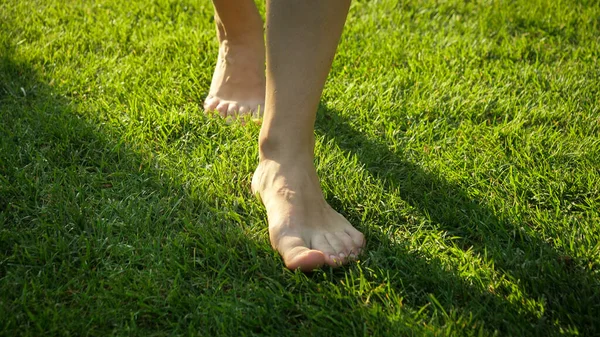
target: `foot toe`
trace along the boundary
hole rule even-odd
[[[339,240],[342,241],[345,246],[346,249],[345,249],[344,253],[347,253],[348,258],[352,253],[356,254],[358,250],[361,246],[357,245],[354,241],[346,231],[342,232],[337,232],[335,233]]]
[[[247,115],[250,111],[249,107],[245,105],[243,105],[239,107],[238,112],[241,115]]]
[[[336,233],[326,233],[325,236],[327,240],[334,249],[336,253],[336,255],[340,257],[343,261],[342,255],[344,258],[349,255],[349,250],[348,250],[344,241],[341,237],[342,236],[340,233],[334,232]]]
[[[227,116],[232,117],[236,117],[234,116],[238,115],[240,108],[238,104],[236,103],[230,103],[228,107],[227,114]]]
[[[353,227],[348,227],[350,228],[345,229],[345,233],[349,235],[349,236],[352,240],[354,244],[355,245],[352,246],[357,248],[357,250],[360,250],[365,246],[365,242],[364,235]]]
[[[313,237],[311,241],[311,247],[315,250],[317,250],[323,253],[325,258],[325,263],[333,267],[339,267],[342,263],[337,250],[332,246],[327,238],[322,233]]]
[[[278,249],[283,258],[286,267],[292,270],[299,269],[304,272],[313,270],[319,268],[325,264],[325,255],[320,251],[308,248],[305,241],[301,238],[297,236],[283,236],[279,242]]]
[[[210,96],[208,96],[205,101],[204,104],[204,109],[206,113],[209,113],[214,111],[219,103],[219,101],[216,97]]]
[[[217,111],[218,111],[220,116],[224,118],[227,117],[227,113],[229,106],[229,102],[220,102],[215,109]]]
[[[299,248],[287,254],[287,256],[284,260],[286,267],[292,270],[300,269],[301,271],[305,272],[320,268],[325,264],[325,257],[322,252],[304,247],[297,247]]]

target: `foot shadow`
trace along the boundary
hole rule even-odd
[[[316,132],[324,137],[325,143],[332,142],[345,152],[355,157],[375,179],[379,180],[386,193],[395,194],[430,221],[431,229],[446,232],[448,237],[460,237],[452,242],[464,251],[468,250],[493,263],[494,273],[510,281],[517,289],[487,289],[462,276],[460,271],[450,269],[436,257],[424,256],[402,244],[390,242],[389,233],[364,228],[370,250],[386,250],[390,257],[378,259],[372,266],[398,275],[392,281],[408,304],[422,305],[431,302],[445,313],[455,312],[470,315],[484,322],[486,327],[510,335],[535,335],[573,333],[592,335],[600,333],[600,283],[597,277],[578,263],[536,236],[521,229],[522,224],[512,223],[493,211],[482,202],[467,194],[463,188],[402,158],[402,149],[393,150],[382,141],[365,136],[342,114],[321,104],[316,123]],[[346,210],[344,214],[352,223],[363,223],[362,215],[355,205],[345,205],[339,200],[329,200],[337,210]],[[510,296],[515,292],[522,293],[526,299],[532,299],[544,305],[544,310],[530,310],[527,303],[516,303]],[[369,222],[390,223],[385,217],[374,215]],[[407,232],[408,228],[400,225],[396,230]]]

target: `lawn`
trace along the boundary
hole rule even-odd
[[[192,0],[115,1],[1,0],[0,5],[0,335],[126,335],[141,336],[190,335],[355,336],[458,335],[509,336],[600,335],[600,3],[592,0],[448,0],[354,1],[319,108],[316,126],[316,163],[327,200],[365,234],[368,246],[358,262],[339,269],[326,268],[307,274],[287,270],[269,244],[264,208],[249,190],[251,176],[258,160],[258,124],[243,125],[205,116],[202,109],[216,59],[217,45],[210,1]]]

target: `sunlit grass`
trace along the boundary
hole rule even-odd
[[[6,1],[0,3],[0,332],[4,335],[217,335],[494,335],[595,335],[600,333],[600,232],[600,120],[599,95],[600,7],[596,1],[354,1],[318,113],[316,162],[327,200],[367,236],[367,251],[358,263],[335,270],[327,268],[307,275],[287,270],[269,244],[264,210],[248,189],[257,160],[258,125],[230,124],[203,115],[202,106],[218,51],[209,1]]]

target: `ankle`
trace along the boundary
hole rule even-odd
[[[217,36],[219,43],[220,47],[231,47],[250,48],[254,49],[258,47],[264,49],[264,35],[262,31],[251,31],[239,32],[235,34],[227,34],[224,29],[218,29]]]
[[[295,165],[299,165],[308,163],[312,164],[314,157],[313,148],[314,150],[314,140],[310,141],[302,141],[297,138],[292,138],[289,136],[267,135],[266,137],[262,131],[259,137],[259,155],[260,161],[271,160],[284,164],[285,163],[292,163]]]

